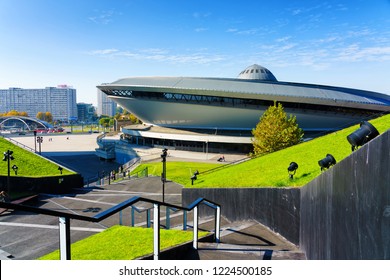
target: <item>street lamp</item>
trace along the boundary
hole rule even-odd
[[[3,161],[7,161],[8,172],[7,175],[7,193],[9,197],[10,195],[10,160],[14,160],[14,159],[13,155],[12,157],[13,151],[8,150],[2,154],[4,155],[3,160]]]
[[[167,153],[168,149],[164,148],[162,151],[161,158],[162,158],[163,166],[163,170],[161,175],[162,185],[162,201],[165,202],[165,191],[166,173],[166,161]]]
[[[34,133],[34,138],[35,150],[34,150],[36,154],[37,150],[36,144],[37,142],[36,138],[37,136],[37,132],[35,129],[33,133]]]

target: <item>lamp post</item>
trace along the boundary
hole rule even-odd
[[[2,154],[4,155],[3,160],[3,161],[7,161],[7,166],[8,170],[7,177],[7,193],[9,197],[10,195],[10,164],[10,160],[14,160],[14,159],[13,155],[12,157],[13,151],[8,150]]]
[[[165,202],[165,191],[166,173],[166,161],[167,153],[168,149],[164,148],[162,151],[161,158],[162,158],[163,166],[163,170],[161,175],[162,185],[162,201]]]
[[[37,146],[36,148],[37,138],[36,140],[37,135],[37,131],[35,129],[33,133],[34,133],[34,138],[35,150],[35,154],[37,151]]]

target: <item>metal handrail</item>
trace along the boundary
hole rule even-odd
[[[187,207],[184,207],[171,204],[146,198],[135,196],[104,211],[93,216],[86,216],[47,209],[34,207],[25,205],[6,202],[0,202],[0,208],[11,209],[58,217],[59,221],[60,249],[60,260],[71,260],[70,219],[92,222],[99,222],[132,205],[138,202],[152,203],[154,211],[153,225],[154,239],[154,259],[158,261],[160,252],[160,207],[164,206],[185,211],[194,211],[193,242],[193,248],[198,249],[198,205],[203,204],[216,209],[215,216],[215,236],[216,242],[220,242],[220,218],[221,214],[219,205],[211,201],[204,198],[199,198]]]

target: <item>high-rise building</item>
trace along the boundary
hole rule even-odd
[[[107,97],[107,95],[100,90],[98,89],[97,93],[98,101],[97,113],[99,116],[103,115],[111,117],[115,115],[116,113],[117,103]]]
[[[0,89],[0,112],[4,113],[13,110],[21,112],[26,112],[31,117],[35,117],[38,112],[50,112],[52,115],[54,120],[62,120],[66,121],[71,120],[77,120],[76,89],[73,88],[66,85],[60,85],[56,87],[47,87],[43,89],[26,89],[18,88]]]
[[[82,103],[77,103],[78,117],[78,121],[89,122],[94,120],[95,114],[95,108],[92,104]]]

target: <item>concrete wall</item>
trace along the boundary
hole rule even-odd
[[[35,194],[38,193],[53,193],[55,194],[68,193],[72,191],[72,188],[83,188],[83,177],[79,174],[71,174],[73,175],[33,178],[35,177],[30,177],[10,176],[10,186],[11,196],[13,195],[29,193]],[[0,190],[3,190],[7,192],[7,176],[0,176]]]
[[[265,225],[294,243],[299,245],[302,251],[306,253],[307,259],[390,259],[390,131],[387,131],[341,161],[301,189],[275,188],[219,189],[183,189],[183,206],[199,197],[203,197],[220,204],[222,215],[231,221],[253,219]],[[201,215],[206,216],[212,213],[201,211]]]
[[[306,254],[308,259],[390,259],[390,135],[389,131],[376,138],[324,173],[301,189],[301,214],[300,247]]]
[[[215,188],[211,189],[183,189],[182,194],[183,205],[185,206],[192,202],[196,199],[200,197],[206,198],[221,205],[221,214],[230,221],[249,220],[255,220],[267,226],[274,231],[279,233],[286,238],[295,244],[299,244],[300,206],[300,189],[296,188],[242,188],[238,189],[232,188]],[[200,216],[208,216],[214,214],[208,208],[204,207],[200,209]]]

